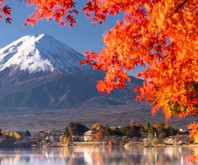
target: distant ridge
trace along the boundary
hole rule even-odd
[[[134,93],[132,91],[135,87],[142,85],[142,80],[131,77],[132,80],[124,90],[115,90],[111,95],[99,94],[96,88],[96,84],[97,80],[103,79],[104,75],[103,73],[94,71],[92,68],[86,65],[78,65],[83,58],[83,55],[79,53],[65,44],[58,41],[52,37],[44,34],[40,35],[31,35],[25,36],[13,42],[0,50],[0,107],[12,107],[17,108],[22,107],[40,109],[38,108],[47,109],[51,108],[54,109],[77,107],[82,107],[87,108],[91,106],[98,107],[105,107],[109,105],[122,105],[129,101],[133,100]]]

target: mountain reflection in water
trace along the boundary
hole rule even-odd
[[[164,147],[142,148],[138,148],[136,147],[128,149],[120,148],[114,148],[92,147],[70,147],[68,148],[43,148],[21,149],[6,149],[8,150],[2,149],[0,151],[0,165],[105,165],[117,165],[115,164],[130,165],[140,164],[149,165],[153,164],[164,165],[182,165],[186,164],[185,157],[188,155],[192,155],[198,152],[198,147]]]

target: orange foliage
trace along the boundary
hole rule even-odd
[[[196,163],[197,165],[198,161],[198,155],[189,155],[191,156],[187,156],[186,159],[187,163],[192,165],[192,164]]]
[[[102,128],[102,124],[100,123],[95,123],[92,127],[92,129],[98,130]]]
[[[192,155],[186,156],[186,158],[185,158],[187,162],[187,164],[193,165],[197,165],[198,163],[198,148],[195,148],[191,150],[194,150],[194,154]]]
[[[126,72],[133,70],[138,66],[146,67],[137,76],[143,79],[144,85],[134,90],[140,94],[135,98],[143,101],[145,100],[153,105],[152,114],[154,114],[160,109],[162,109],[167,121],[173,114],[180,118],[190,114],[194,116],[198,114],[198,27],[198,5],[197,0],[138,0],[89,0],[83,10],[89,19],[91,16],[94,23],[102,23],[106,20],[108,15],[114,15],[122,13],[123,18],[116,23],[115,27],[111,29],[108,33],[104,35],[104,41],[105,45],[100,53],[87,51],[86,53],[85,60],[80,63],[85,64],[89,63],[97,70],[103,70],[106,74],[104,81],[98,81],[97,87],[100,92],[110,93],[113,89],[125,87],[125,81],[131,79]],[[25,27],[29,23],[33,25],[39,20],[45,18],[50,21],[53,19],[62,26],[68,23],[73,26],[75,22],[74,15],[78,14],[76,9],[74,0],[27,0],[27,4],[36,6],[35,12],[26,20]],[[5,16],[6,22],[10,23],[10,8],[4,4],[4,0],[0,0],[0,17]]]
[[[31,14],[24,25],[25,26],[27,26],[28,23],[34,25],[38,22],[37,21],[42,19],[45,18],[49,21],[50,21],[53,19],[61,25],[59,26],[65,26],[68,22],[73,28],[75,21],[76,23],[74,16],[72,16],[78,14],[78,12],[75,8],[75,4],[77,4],[72,0],[32,0],[28,0],[27,3],[28,6],[35,5],[36,5],[36,8],[33,14]]]
[[[198,164],[198,155],[191,155],[189,156],[188,156],[185,158],[188,164],[194,165]]]
[[[198,144],[198,123],[194,123],[190,124],[188,128],[190,129],[190,136],[189,134],[190,138],[190,139],[194,140],[194,142]]]
[[[103,138],[103,134],[102,130],[98,130],[94,135],[94,139],[97,141],[101,140],[102,136]]]
[[[180,0],[160,0],[158,1],[144,0],[137,1],[133,0],[127,0],[123,1],[117,0],[111,0],[107,1],[99,0],[92,0],[87,3],[87,7],[83,9],[88,14],[93,13],[93,22],[99,21],[101,23],[105,20],[107,15],[114,15],[120,12],[124,13],[123,19],[117,22],[116,26],[107,33],[104,37],[105,46],[100,53],[86,51],[86,59],[83,63],[90,63],[94,68],[103,70],[106,74],[104,81],[98,81],[97,87],[99,91],[108,93],[118,87],[122,88],[125,87],[125,80],[130,80],[126,72],[132,70],[137,66],[145,66],[144,70],[137,75],[145,80],[143,86],[134,90],[140,94],[136,98],[140,100],[145,100],[154,105],[152,109],[152,114],[154,114],[161,108],[162,108],[167,120],[173,115],[180,117],[184,117],[189,114],[194,115],[198,114],[198,37],[198,19],[197,15],[198,5],[197,0],[188,1]]]

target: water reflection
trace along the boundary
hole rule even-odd
[[[198,163],[198,147],[196,147],[194,151],[193,149],[194,153],[195,154],[189,155],[187,156],[186,159],[187,162],[192,165],[194,164],[197,165]]]
[[[128,149],[121,148],[87,147],[71,147],[69,148],[46,148],[20,149],[0,150],[0,165],[101,165],[105,164],[112,165],[120,164],[125,165],[135,165],[140,164],[149,165],[153,164],[166,165],[182,165],[186,164],[185,157],[188,155],[192,155],[197,152],[198,148],[196,147],[172,147],[138,148],[136,147]]]

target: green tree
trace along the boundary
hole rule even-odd
[[[112,131],[112,135],[121,136],[123,136],[123,134],[119,128],[117,127],[115,128],[113,128]]]
[[[120,130],[123,134],[124,135],[130,137],[141,137],[142,136],[141,132],[143,132],[142,129],[144,129],[142,125],[127,125],[129,126],[124,126],[120,128]]]
[[[148,129],[147,134],[148,132],[148,137],[150,138],[154,138],[155,137],[157,132],[156,128],[151,125]]]
[[[70,134],[67,127],[66,126],[65,131],[64,133],[67,138],[68,136],[69,138]]]
[[[26,136],[31,136],[31,133],[27,130],[26,130],[23,135]]]
[[[84,134],[84,131],[85,133],[88,129],[89,131],[88,127],[87,127],[84,125],[80,123],[78,123],[70,122],[65,131],[65,134],[67,134],[66,130],[68,130],[69,135],[71,136],[76,135],[80,136]]]
[[[3,132],[0,128],[0,136],[3,136]]]

